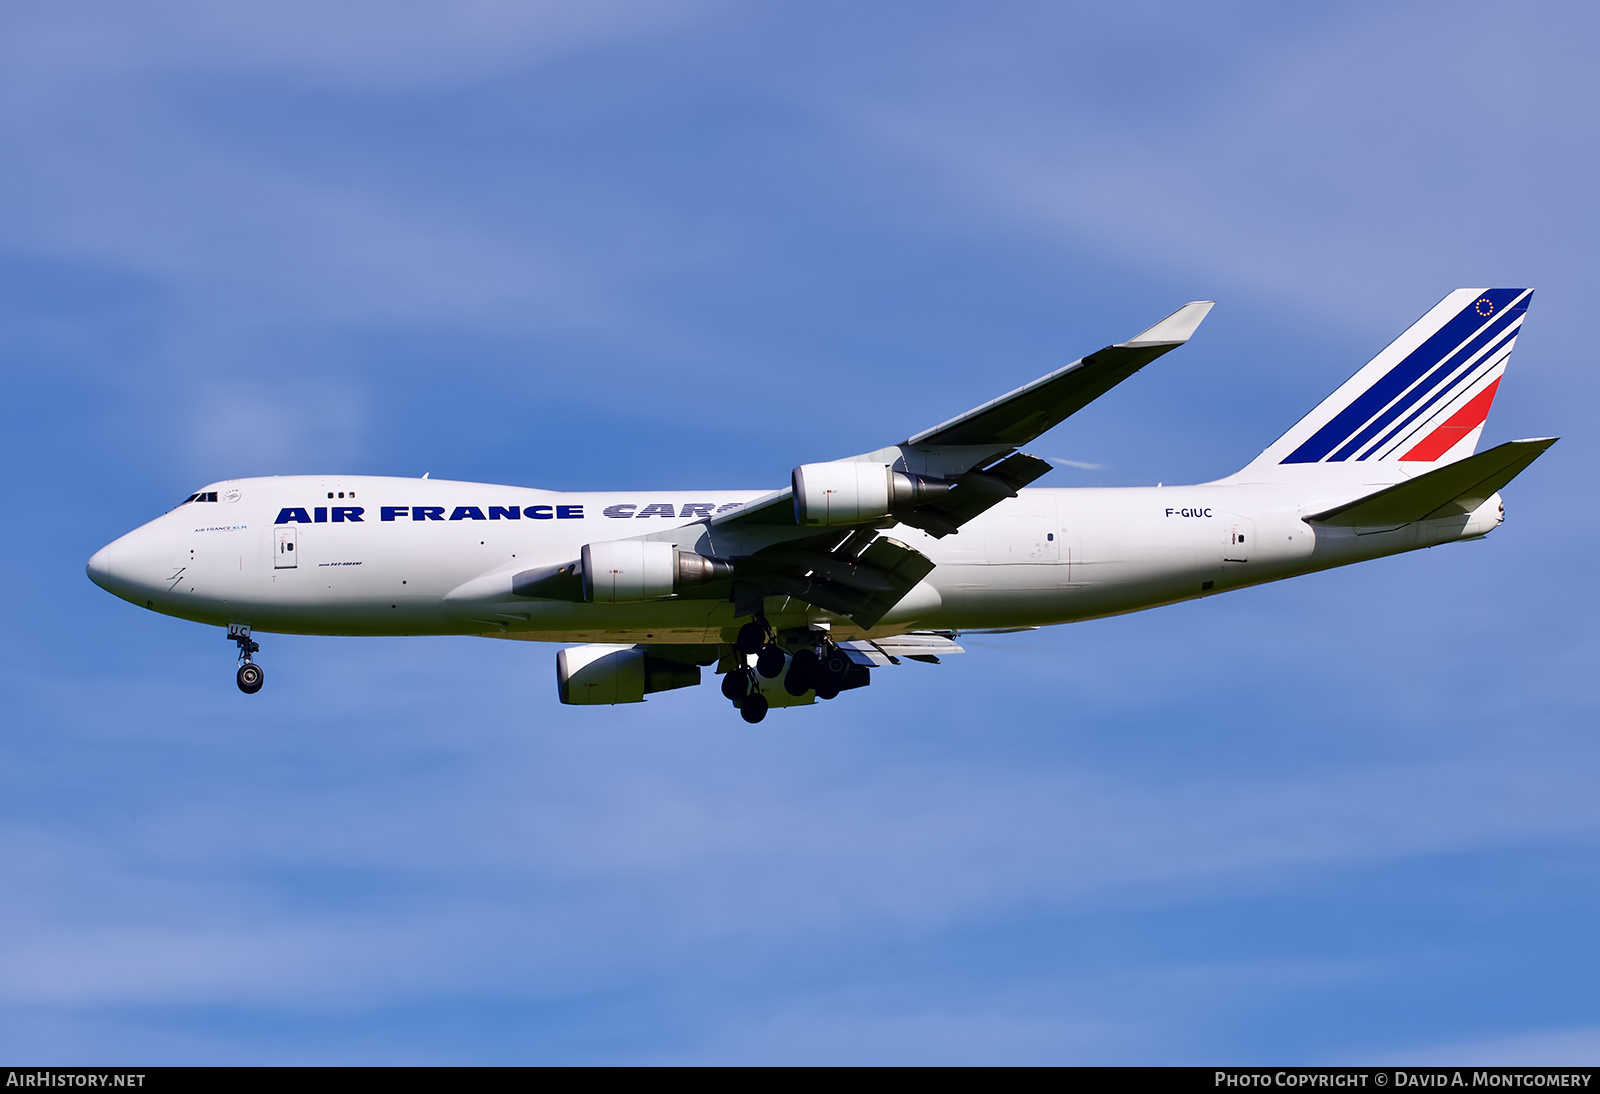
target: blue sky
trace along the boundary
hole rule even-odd
[[[0,16],[0,433],[11,492],[0,679],[0,1056],[50,1062],[1592,1062],[1600,1046],[1600,741],[1596,741],[1593,301],[1597,298],[1595,17],[1586,5],[1368,5],[455,3],[11,5]],[[217,631],[135,610],[85,580],[87,555],[209,481],[243,475],[326,472],[422,475],[564,488],[782,485],[792,465],[887,444],[1147,325],[1190,298],[1220,301],[1196,339],[1031,446],[1062,465],[1041,486],[1201,481],[1234,471],[1452,287],[1539,287],[1484,439],[1564,437],[1506,493],[1508,523],[1491,538],[1130,617],[968,643],[967,656],[881,673],[870,690],[747,728],[709,688],[596,711],[555,703],[551,647],[485,640],[264,637],[265,691],[242,697]]]

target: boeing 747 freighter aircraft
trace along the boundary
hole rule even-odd
[[[1516,440],[1473,454],[1532,294],[1530,289],[1457,289],[1240,472],[1206,485],[1100,489],[1026,489],[1052,465],[1018,450],[1192,335],[1213,304],[1194,301],[1129,341],[1109,346],[964,414],[873,453],[796,467],[785,490],[573,493],[439,480],[335,475],[224,480],[195,491],[181,505],[94,553],[88,576],[111,593],[151,610],[225,628],[238,647],[237,686],[248,694],[263,686],[254,634],[394,635],[463,634],[575,644],[555,657],[562,703],[615,704],[701,683],[701,667],[715,666],[723,694],[753,724],[773,706],[806,705],[870,683],[872,668],[960,653],[959,632],[1022,630],[1139,610],[1372,558],[1486,535],[1504,519],[1499,491],[1556,440]]]

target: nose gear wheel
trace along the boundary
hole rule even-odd
[[[237,687],[246,694],[253,694],[259,691],[263,685],[264,679],[264,674],[261,667],[251,662],[245,662],[238,667],[236,677]]]

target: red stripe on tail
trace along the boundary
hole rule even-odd
[[[1485,422],[1501,379],[1497,379],[1409,451],[1399,458],[1403,461],[1434,461],[1457,444],[1469,433]]]

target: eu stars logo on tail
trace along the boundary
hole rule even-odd
[[[1523,288],[1461,288],[1448,295],[1263,453],[1257,462],[1287,465],[1386,461],[1445,464],[1473,454],[1534,290]]]

